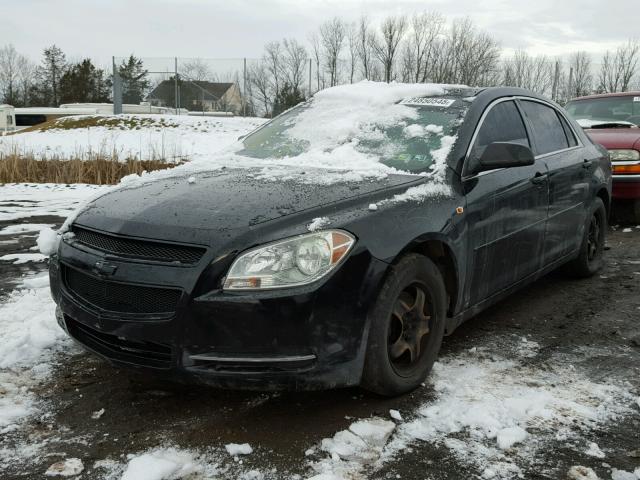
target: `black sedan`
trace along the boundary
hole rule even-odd
[[[192,379],[227,388],[306,389],[358,385],[387,396],[409,391],[423,382],[436,360],[443,338],[461,323],[517,289],[561,266],[574,276],[592,276],[601,266],[611,192],[611,172],[607,152],[592,142],[558,105],[528,91],[509,88],[424,87],[365,83],[328,90],[266,124],[242,140],[233,153],[210,163],[210,168],[180,167],[153,180],[129,183],[93,201],[75,217],[50,263],[51,288],[58,306],[57,319],[64,330],[87,349],[119,365],[150,369],[170,377]]]

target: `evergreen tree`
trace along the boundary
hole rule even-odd
[[[143,100],[146,93],[149,88],[150,84],[148,77],[148,72],[144,67],[142,60],[131,55],[128,59],[123,61],[119,67],[118,72],[122,82],[122,97],[123,103],[138,104]]]
[[[32,90],[33,103],[48,106],[58,106],[60,102],[60,80],[66,69],[66,58],[62,50],[55,45],[44,49],[42,63],[37,69],[36,73],[37,81]]]
[[[110,82],[105,76],[104,71],[95,67],[92,63],[90,59],[86,59],[81,62],[70,66],[65,72],[60,79],[60,97],[61,103],[92,102],[109,102],[109,96]]]
[[[273,116],[278,115],[288,109],[293,107],[298,104],[305,101],[305,98],[298,88],[293,86],[287,82],[285,82],[276,95],[273,107]]]

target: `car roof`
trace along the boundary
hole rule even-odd
[[[625,92],[607,93],[583,96],[574,98],[568,101],[602,98],[612,97],[631,96],[640,96],[640,91],[629,91]]]

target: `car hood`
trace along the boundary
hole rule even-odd
[[[610,128],[605,129],[586,129],[585,131],[593,141],[600,144],[608,149],[632,149],[630,148],[640,149],[640,128]]]
[[[169,177],[115,189],[90,203],[74,220],[74,224],[118,234],[180,242],[210,245],[223,243],[221,236],[230,239],[262,223],[296,213],[370,194],[421,179],[415,175],[389,175],[383,178],[371,178],[358,181],[342,181],[326,183],[311,183],[301,170],[292,170],[289,176],[262,178],[260,172],[244,169],[225,169],[219,171]],[[313,179],[319,180],[316,172]]]

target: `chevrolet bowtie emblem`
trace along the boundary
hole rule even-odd
[[[101,260],[96,262],[92,268],[93,272],[99,275],[105,276],[109,275],[113,275],[117,270],[117,266]]]

